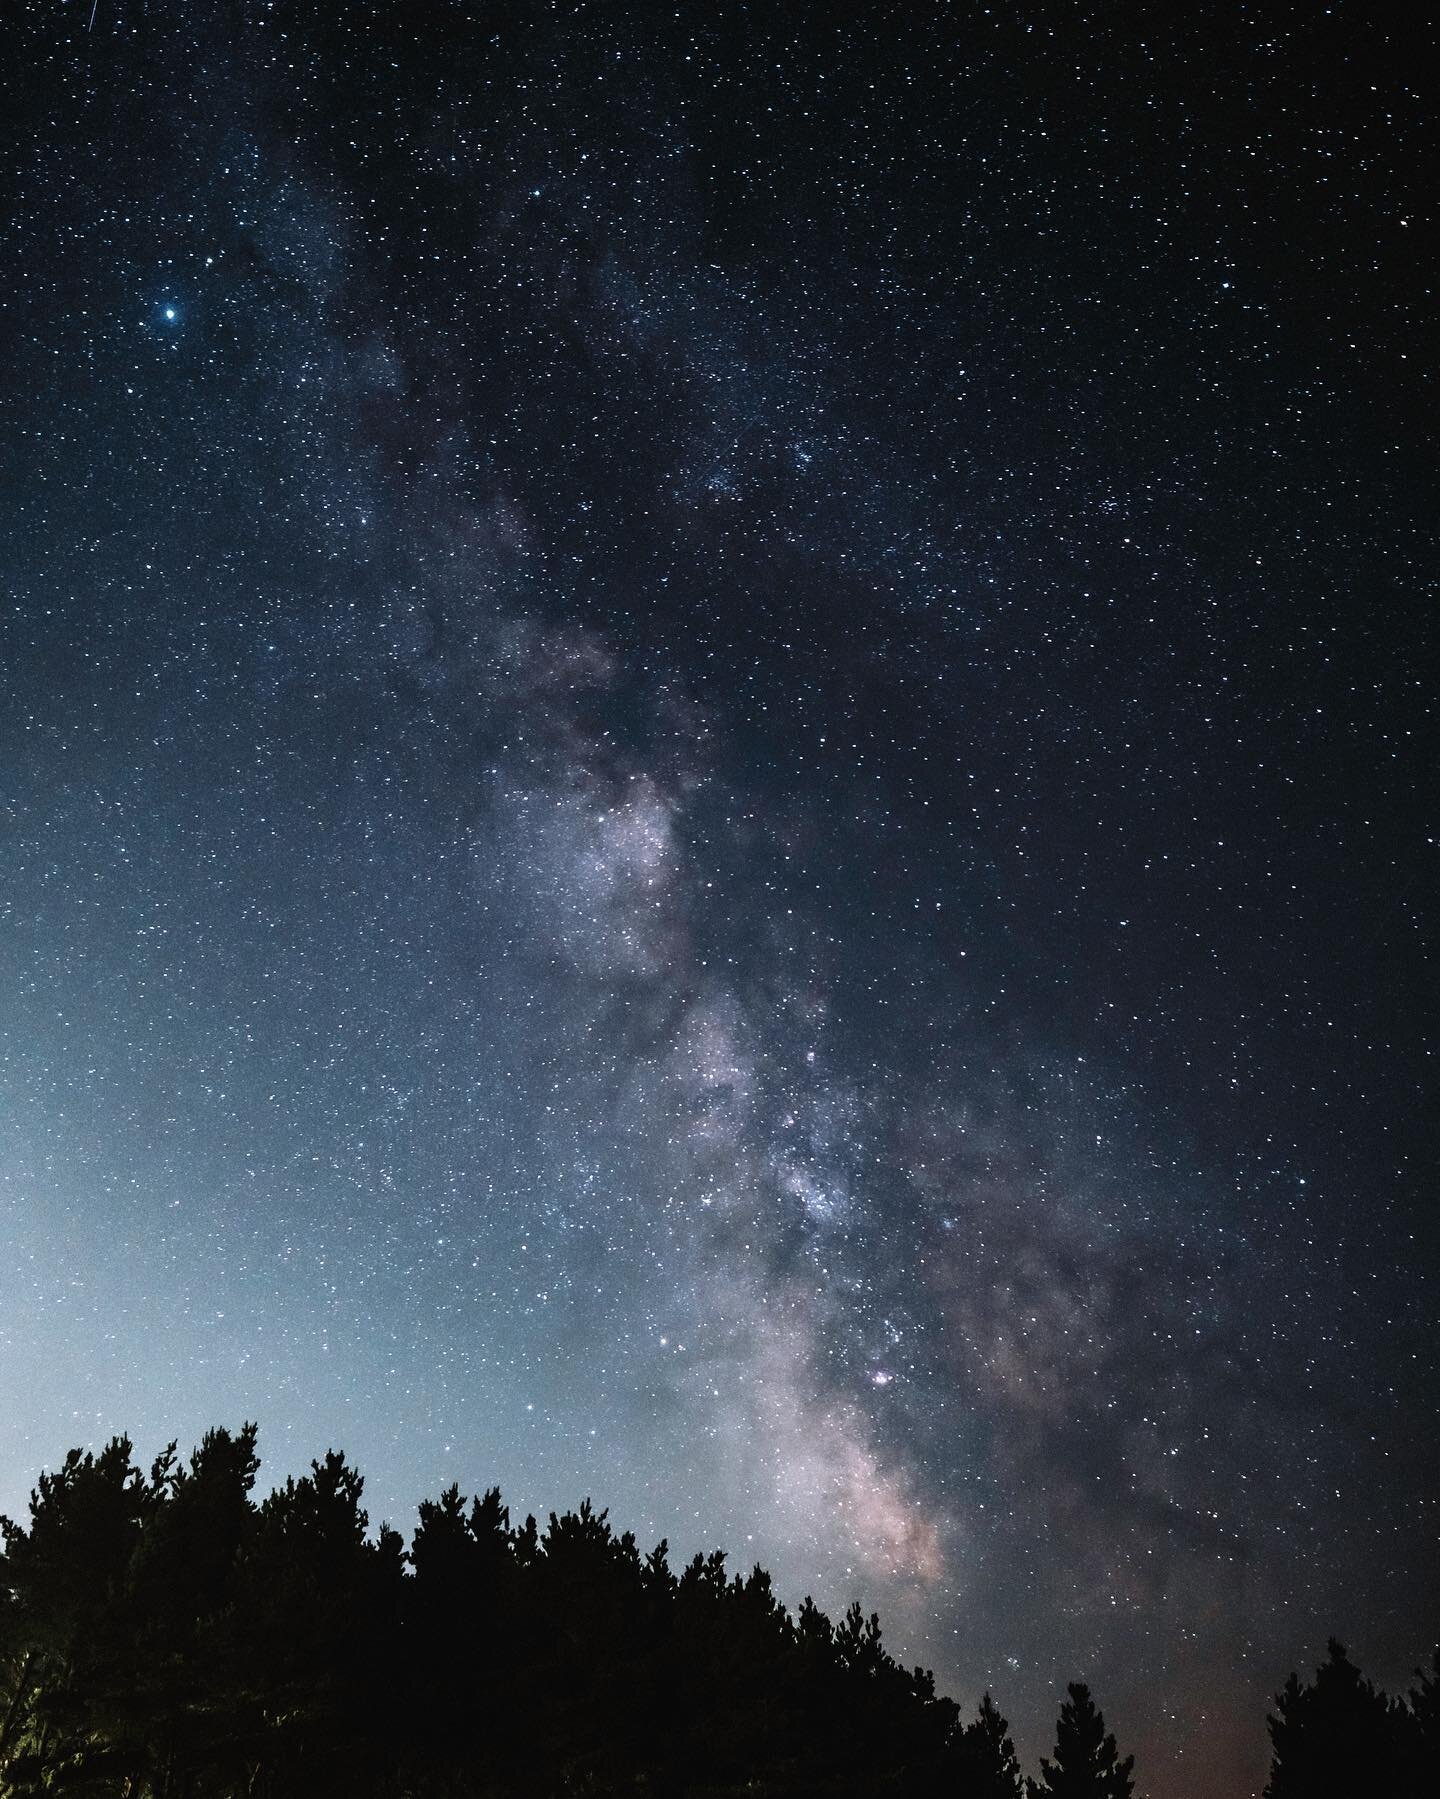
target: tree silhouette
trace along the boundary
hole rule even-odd
[[[146,1515],[157,1502],[158,1486],[146,1483],[132,1463],[130,1440],[117,1436],[98,1455],[73,1449],[56,1474],[42,1474],[31,1498],[29,1531],[0,1518],[4,1546],[5,1595],[0,1632],[0,1658],[6,1670],[3,1772],[8,1785],[21,1792],[46,1775],[76,1786],[109,1773],[137,1773],[145,1751],[132,1714],[137,1671],[122,1625],[126,1577]]]
[[[505,1670],[515,1654],[505,1623],[510,1607],[511,1556],[508,1513],[496,1488],[468,1504],[455,1484],[433,1501],[422,1501],[409,1559],[415,1573],[405,1597],[405,1657],[413,1690],[410,1713],[427,1737],[431,1755],[464,1762],[488,1731],[493,1731]]]
[[[396,1642],[405,1548],[397,1533],[385,1529],[371,1541],[361,1500],[364,1480],[333,1450],[299,1481],[292,1477],[260,1504],[239,1562],[233,1645],[239,1661],[252,1752],[286,1784],[314,1793],[362,1790],[384,1758],[383,1725],[394,1683],[388,1667]]]
[[[153,1464],[148,1485],[149,1502],[125,1578],[126,1632],[133,1646],[132,1724],[151,1783],[165,1789],[180,1768],[204,1768],[216,1776],[233,1758],[234,1701],[222,1674],[222,1626],[233,1601],[236,1568],[254,1515],[249,1496],[258,1470],[255,1424],[245,1424],[235,1436],[222,1429],[209,1431],[186,1468],[179,1463],[173,1442]]]
[[[1070,1683],[1059,1713],[1053,1762],[1041,1759],[1042,1783],[1030,1782],[1030,1796],[1052,1796],[1056,1799],[1131,1799],[1134,1789],[1132,1774],[1134,1756],[1119,1760],[1115,1737],[1105,1731],[1104,1719],[1084,1683]]]
[[[334,1451],[256,1502],[256,1427],[210,1431],[185,1464],[171,1444],[143,1474],[122,1436],[97,1453],[75,1451],[36,1484],[26,1525],[0,1520],[0,1794],[5,1799],[332,1799],[533,1799],[559,1793],[717,1799],[874,1799],[1133,1799],[1133,1779],[1085,1686],[1070,1686],[1040,1783],[1024,1783],[1005,1720],[988,1693],[968,1724],[925,1669],[904,1669],[885,1647],[878,1616],[854,1603],[835,1624],[808,1598],[792,1616],[760,1566],[733,1576],[718,1549],[673,1571],[663,1541],[646,1555],[593,1504],[514,1526],[496,1488],[471,1501],[454,1485],[423,1504],[408,1552],[395,1531],[369,1529],[360,1474]],[[1440,1653],[1403,1702],[1386,1699],[1335,1645],[1310,1686],[1291,1676],[1270,1724],[1275,1753],[1268,1799],[1314,1799],[1372,1793],[1424,1799],[1436,1789]]]
[[[1413,1720],[1417,1745],[1428,1754],[1432,1767],[1440,1764],[1440,1645],[1433,1652],[1430,1670],[1415,1669],[1415,1678],[1420,1685],[1411,1689],[1408,1696],[1410,1712]]]
[[[1276,1711],[1266,1719],[1272,1744],[1272,1763],[1265,1799],[1343,1799],[1358,1793],[1400,1793],[1407,1785],[1405,1770],[1407,1741],[1416,1715],[1375,1688],[1350,1661],[1341,1642],[1329,1640],[1326,1662],[1317,1669],[1313,1683],[1303,1685],[1293,1672],[1276,1700]],[[1426,1700],[1417,1696],[1417,1707],[1423,1710]]]
[[[975,1799],[1025,1799],[1025,1785],[1007,1722],[987,1691],[983,1696],[975,1719],[963,1729],[960,1746],[960,1765],[963,1772],[964,1791]]]

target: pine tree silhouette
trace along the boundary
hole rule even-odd
[[[975,1719],[963,1729],[960,1747],[960,1765],[963,1772],[962,1789],[969,1799],[1025,1799],[1025,1785],[1007,1722],[987,1691],[983,1696]]]
[[[1132,1776],[1133,1756],[1120,1761],[1114,1736],[1106,1732],[1103,1717],[1084,1683],[1070,1683],[1059,1713],[1053,1761],[1041,1759],[1042,1783],[1029,1782],[1030,1799],[1132,1799],[1134,1788]]]
[[[988,1693],[967,1725],[924,1668],[903,1669],[885,1647],[878,1616],[853,1603],[836,1625],[807,1598],[792,1616],[760,1566],[732,1577],[722,1551],[697,1556],[677,1575],[663,1542],[647,1555],[590,1503],[515,1528],[496,1488],[469,1502],[455,1484],[422,1506],[408,1555],[397,1532],[369,1529],[360,1474],[334,1451],[256,1503],[256,1427],[210,1431],[185,1465],[171,1444],[143,1475],[122,1436],[97,1453],[75,1451],[36,1484],[27,1525],[0,1520],[0,1796],[9,1799],[68,1792],[90,1799],[528,1799],[543,1793],[709,1799],[872,1799],[875,1794],[962,1799],[1133,1799],[1132,1759],[1122,1761],[1086,1686],[1070,1686],[1040,1783],[1024,1783],[1005,1720]],[[1377,1691],[1335,1645],[1310,1686],[1292,1676],[1270,1721],[1275,1753],[1268,1799],[1431,1799],[1440,1762],[1440,1654],[1402,1702]]]
[[[1431,1764],[1440,1773],[1440,1645],[1433,1652],[1430,1670],[1415,1669],[1415,1678],[1419,1684],[1408,1693],[1409,1707],[1415,1726],[1417,1743],[1430,1756]]]
[[[43,1473],[31,1498],[29,1530],[0,1518],[4,1542],[3,1585],[6,1600],[0,1620],[0,1657],[7,1668],[9,1692],[4,1721],[7,1759],[0,1767],[5,1783],[20,1791],[33,1782],[91,1785],[109,1774],[140,1778],[147,1753],[142,1730],[134,1716],[135,1658],[125,1637],[124,1604],[127,1576],[147,1513],[158,1503],[157,1489],[133,1466],[131,1441],[117,1436],[97,1455],[72,1449],[57,1473]]]
[[[1326,1662],[1316,1670],[1313,1683],[1303,1685],[1293,1672],[1276,1700],[1276,1711],[1266,1719],[1272,1743],[1272,1763],[1265,1799],[1350,1799],[1358,1793],[1391,1794],[1404,1790],[1405,1735],[1412,1715],[1375,1688],[1350,1661],[1341,1642],[1329,1640]]]

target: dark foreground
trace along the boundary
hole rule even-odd
[[[455,1486],[423,1506],[409,1550],[394,1530],[369,1534],[360,1475],[335,1453],[256,1504],[256,1428],[211,1432],[186,1466],[170,1448],[145,1475],[122,1438],[96,1456],[73,1450],[58,1473],[42,1476],[25,1526],[5,1520],[0,1577],[0,1797],[62,1792],[130,1799],[253,1799],[551,1794],[946,1795],[950,1799],[1131,1799],[1136,1780],[1083,1684],[1070,1687],[1039,1782],[1022,1777],[1004,1719],[987,1694],[969,1723],[923,1669],[904,1670],[883,1647],[878,1619],[853,1606],[836,1626],[807,1599],[793,1617],[776,1599],[764,1570],[729,1578],[721,1552],[671,1570],[664,1542],[647,1555],[589,1507],[514,1527],[496,1489],[468,1504]],[[1270,1799],[1422,1799],[1440,1788],[1440,1658],[1403,1702],[1386,1699],[1333,1646],[1311,1685],[1291,1677],[1273,1716]]]

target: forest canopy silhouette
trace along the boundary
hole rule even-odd
[[[720,1550],[672,1570],[663,1541],[647,1554],[591,1506],[514,1525],[497,1489],[468,1500],[455,1485],[423,1504],[409,1548],[392,1528],[370,1533],[359,1473],[336,1451],[256,1502],[257,1427],[211,1430],[186,1464],[171,1444],[144,1473],[123,1436],[96,1454],[74,1449],[32,1492],[28,1524],[0,1519],[0,1796],[69,1792],[143,1799],[552,1794],[942,1795],[962,1799],[1132,1799],[1135,1777],[1085,1685],[1071,1684],[1038,1781],[1023,1778],[1005,1719],[988,1693],[968,1722],[925,1669],[901,1667],[883,1646],[879,1618],[854,1605],[834,1624],[807,1598],[793,1615],[777,1600],[765,1570],[730,1576]],[[1269,1721],[1273,1753],[1268,1799],[1434,1793],[1440,1746],[1440,1655],[1403,1701],[1377,1691],[1334,1643],[1311,1685],[1291,1676]]]

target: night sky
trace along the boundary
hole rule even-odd
[[[267,1486],[335,1444],[365,1471],[370,1512],[409,1531],[420,1496],[498,1483],[521,1515],[594,1498],[641,1538],[766,1564],[786,1600],[879,1607],[889,1645],[966,1705],[993,1688],[1033,1769],[1067,1679],[1087,1677],[1152,1799],[1221,1799],[1264,1782],[1266,1698],[1334,1633],[1392,1689],[1434,1644],[1440,1605],[1433,959],[1434,193],[1420,51],[1367,7],[288,6],[32,0],[5,23],[0,398],[0,1511],[21,1514],[37,1471],[123,1428],[142,1455],[256,1417]]]

